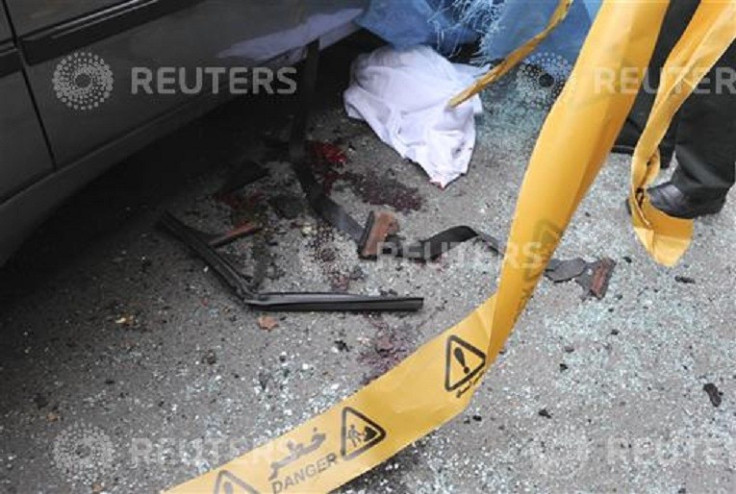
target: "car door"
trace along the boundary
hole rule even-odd
[[[190,80],[197,68],[248,66],[268,62],[241,56],[226,56],[229,50],[248,40],[288,31],[318,14],[326,15],[365,5],[365,0],[127,0],[122,2],[74,0],[6,0],[12,13],[28,65],[27,72],[57,165],[63,168],[99,148],[167,115],[197,96],[178,91],[173,94],[144,94],[134,91],[131,77],[134,71],[144,69],[154,72],[162,69],[186,70]],[[96,92],[79,97],[76,77],[88,85],[91,78],[96,82]],[[45,27],[39,19],[54,23]]]
[[[38,118],[22,72],[22,65],[19,51],[13,40],[12,33],[2,4],[0,1],[0,96],[0,160],[0,203],[15,193],[47,174],[52,172],[53,166]]]

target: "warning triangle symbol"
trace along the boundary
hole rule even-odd
[[[458,337],[453,335],[448,339],[446,347],[446,366],[445,387],[447,391],[453,391],[464,385],[476,377],[482,370],[485,366],[486,360],[486,356],[484,352]]]
[[[256,490],[245,482],[237,477],[233,474],[227,471],[221,471],[219,474],[215,485],[214,494],[259,494],[257,490]]]
[[[341,454],[344,459],[349,460],[353,459],[384,440],[386,436],[385,430],[379,425],[358,411],[347,406],[342,412],[341,447]]]

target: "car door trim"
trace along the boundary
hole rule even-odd
[[[129,0],[124,2],[27,35],[21,38],[20,43],[26,60],[29,65],[35,65],[58,57],[133,28],[200,3],[205,0]]]
[[[0,78],[7,76],[20,71],[22,68],[22,63],[19,51],[11,41],[10,43],[0,44]]]

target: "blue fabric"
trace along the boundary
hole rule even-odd
[[[583,0],[586,7],[591,18],[594,19],[601,6],[603,0]]]
[[[544,29],[558,4],[558,0],[507,0],[504,4],[495,26],[481,37],[481,58],[488,62],[506,57],[509,53]],[[547,52],[562,57],[571,65],[575,62],[591,25],[591,19],[587,9],[582,1],[575,1],[566,18],[538,47],[536,53]]]
[[[461,44],[470,43],[478,39],[479,34],[459,23],[457,17],[457,10],[453,5],[453,0],[371,0],[370,6],[365,14],[355,21],[359,24],[401,50],[418,45],[428,45],[445,54],[450,54]]]
[[[372,0],[368,11],[356,22],[400,49],[420,44],[429,45],[446,55],[452,53],[460,44],[472,42],[480,38],[481,48],[478,59],[484,63],[504,58],[513,50],[545,28],[559,0]],[[538,48],[537,52],[550,52],[562,57],[572,65],[575,61],[589,29],[602,0],[576,0],[567,18]]]

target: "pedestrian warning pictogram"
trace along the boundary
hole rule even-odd
[[[214,494],[259,494],[258,491],[253,488],[245,482],[229,472],[224,470],[219,473],[215,486]]]
[[[485,366],[486,360],[486,356],[484,352],[458,337],[454,335],[449,337],[446,346],[446,366],[445,387],[447,391],[453,391],[469,382],[481,372]]]
[[[386,436],[385,430],[379,425],[361,413],[351,407],[347,407],[342,411],[341,453],[342,457],[347,460],[351,460],[384,440]]]

